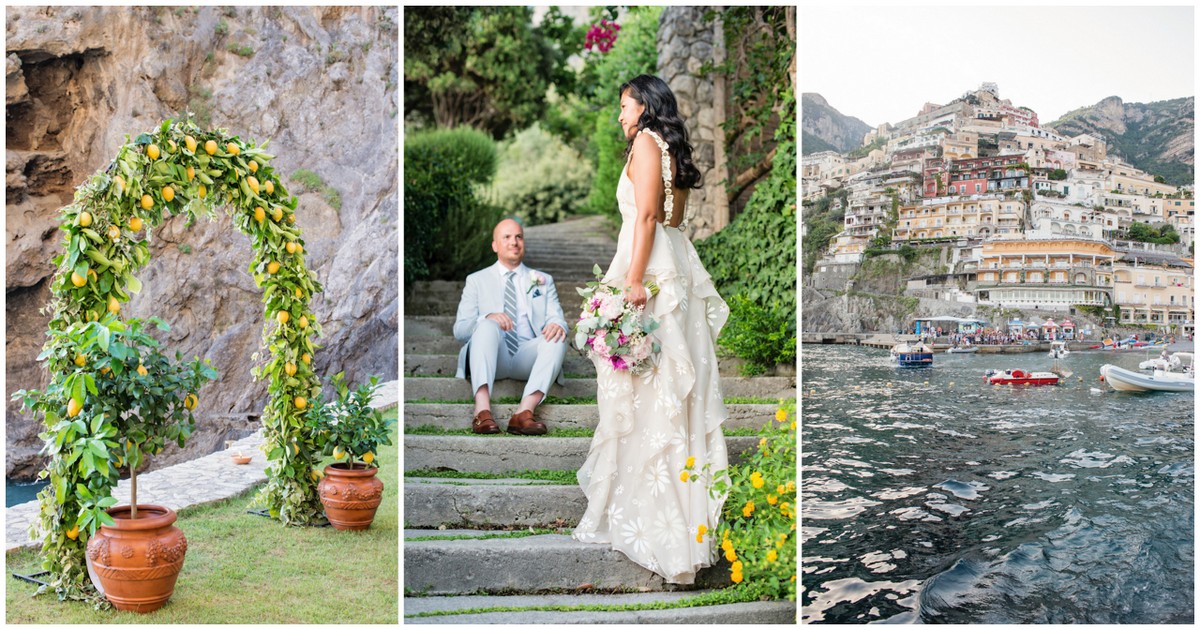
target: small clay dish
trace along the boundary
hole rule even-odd
[[[243,465],[248,464],[252,460],[252,456],[248,455],[235,455],[237,454],[231,456],[232,462],[238,465]]]

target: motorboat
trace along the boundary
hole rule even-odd
[[[1165,352],[1162,356],[1144,361],[1139,363],[1139,370],[1148,371],[1160,370],[1167,371],[1174,371],[1182,367],[1181,361],[1173,355],[1168,357]]]
[[[910,344],[906,342],[901,342],[892,348],[891,355],[899,367],[932,367],[933,363],[933,351],[931,347],[920,341]]]
[[[1070,354],[1070,352],[1066,345],[1066,341],[1051,341],[1051,348],[1049,352],[1049,356],[1054,359],[1060,359],[1064,358]]]
[[[946,353],[952,354],[957,353],[975,353],[978,351],[978,347],[974,346],[955,346],[946,350]]]
[[[1052,372],[1031,372],[1018,369],[1002,370],[989,369],[984,373],[984,381],[993,385],[1033,386],[1042,385],[1057,385],[1060,381],[1060,377]]]
[[[1181,372],[1174,372],[1162,370],[1155,370],[1150,374],[1141,373],[1105,363],[1100,369],[1101,378],[1116,391],[1136,392],[1155,391],[1184,392],[1194,392],[1194,373],[1190,365]],[[1176,353],[1186,354],[1190,357],[1190,353]]]

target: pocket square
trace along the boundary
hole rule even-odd
[[[533,293],[532,292],[532,297],[535,298],[539,297],[543,294],[542,293],[540,289],[535,289]]]

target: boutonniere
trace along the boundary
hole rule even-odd
[[[526,294],[532,293],[532,297],[538,297],[542,294],[540,287],[544,286],[547,282],[547,277],[537,271],[530,271],[529,276],[530,283]]]

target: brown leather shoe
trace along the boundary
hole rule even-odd
[[[497,434],[502,432],[494,420],[490,410],[484,410],[476,414],[472,423],[472,431],[477,434]]]
[[[534,420],[532,411],[522,411],[513,415],[508,424],[507,430],[509,433],[523,435],[543,435],[547,433],[547,429],[544,423]]]

